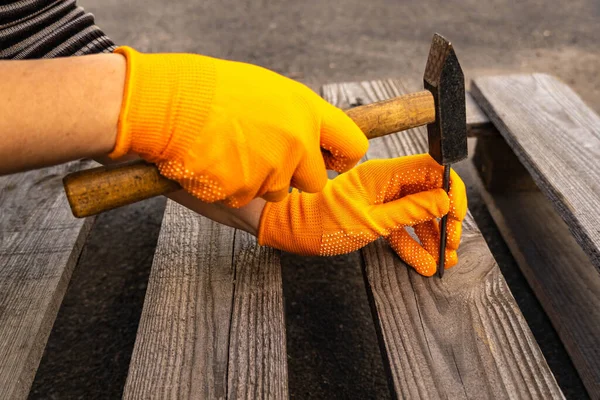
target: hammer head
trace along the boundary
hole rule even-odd
[[[424,75],[424,87],[432,93],[435,105],[435,122],[427,125],[428,133],[429,153],[441,166],[457,162],[467,157],[467,139],[464,76],[451,43],[439,34],[434,34]]]

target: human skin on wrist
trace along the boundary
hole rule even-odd
[[[82,158],[93,158],[110,152],[115,144],[125,78],[125,58],[117,54],[101,54],[78,57],[36,60],[18,60],[0,61],[0,109],[2,113],[0,120],[0,175],[53,165]]]

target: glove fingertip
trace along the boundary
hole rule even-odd
[[[458,263],[458,259],[457,252],[454,250],[446,250],[445,258],[444,269],[449,269],[457,265]]]
[[[434,275],[436,273],[437,269],[437,265],[434,263],[430,263],[424,267],[416,267],[413,265],[411,265],[419,274],[426,277],[430,277]]]
[[[459,247],[461,239],[462,231],[462,222],[454,220],[449,218],[447,225],[447,248],[455,250]]]
[[[468,205],[466,190],[466,186],[463,181],[457,173],[453,170],[451,170],[451,182],[450,191],[449,195],[451,199],[452,205],[450,212],[451,216],[458,221],[462,221],[466,216]]]
[[[326,184],[328,180],[327,173],[325,169],[323,169],[323,173],[312,173],[313,178],[308,177],[298,176],[293,177],[291,182],[291,186],[300,190],[304,192],[311,193],[316,193],[322,191]]]
[[[261,198],[262,198],[268,202],[279,202],[283,200],[288,194],[288,189],[281,189],[283,190],[268,192],[262,195]]]
[[[327,168],[343,173],[355,166],[367,152],[369,146],[369,142],[365,135],[352,119],[345,114],[342,110],[332,106],[324,117],[321,130],[321,148],[325,150],[324,156]]]
[[[298,165],[291,179],[290,184],[291,186],[304,192],[313,193],[320,192],[325,186],[328,180],[327,172],[323,158],[317,147],[317,149]]]
[[[438,207],[434,212],[435,217],[440,217],[446,215],[450,210],[450,199],[447,193],[443,189],[440,188],[436,189],[432,189],[430,192],[434,199],[434,204]]]
[[[400,199],[400,201],[404,199],[413,203],[415,208],[419,208],[429,215],[427,219],[435,218],[439,218],[447,214],[450,208],[450,201],[448,195],[443,189],[437,188],[422,192],[412,194]]]
[[[428,277],[436,273],[437,267],[435,259],[417,242],[402,228],[392,233],[387,239],[392,248],[401,259],[415,270],[418,274]]]

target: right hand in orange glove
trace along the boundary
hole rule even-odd
[[[307,192],[319,192],[327,182],[326,167],[343,173],[357,163],[367,150],[368,142],[364,134],[344,112],[329,104],[304,85],[257,66],[190,54],[142,54],[128,47],[120,47],[115,51],[128,59],[125,90],[120,116],[116,146],[111,155],[114,159],[131,151],[158,165],[161,174],[180,183],[183,188],[205,202],[223,201],[229,207],[241,207],[257,196],[276,202],[286,197],[290,185]]]
[[[461,225],[467,210],[466,190],[464,184],[458,175],[452,170],[449,195],[442,188],[443,168],[427,154],[391,159],[368,161],[328,182],[322,192],[314,194],[293,191],[283,202],[266,204],[261,216],[258,236],[260,244],[299,254],[328,256],[352,252],[383,236],[388,240],[397,254],[420,274],[430,276],[436,272],[439,250],[439,226],[436,219],[448,213],[447,247],[445,264],[448,269],[457,263],[456,251],[460,243]],[[412,225],[421,243],[413,239],[404,228]]]

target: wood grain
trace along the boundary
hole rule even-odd
[[[182,189],[179,184],[162,176],[155,165],[142,160],[137,160],[130,162],[101,166],[83,171],[78,171],[65,177],[63,181],[66,194],[74,216],[80,218],[95,215],[99,213],[157,196],[162,194],[166,194]]]
[[[433,95],[428,90],[421,90],[421,91],[408,94],[404,96],[352,108],[345,111],[348,116],[352,119],[365,135],[369,139],[387,135],[394,132],[428,124],[435,121],[435,107]]]
[[[51,168],[0,177],[0,278],[0,397],[10,399],[26,398],[40,361],[50,332],[76,263],[92,224],[92,219],[76,219],[72,216],[62,188],[62,175],[89,166],[90,162],[76,162]]]
[[[236,288],[234,298],[229,351],[228,398],[235,399],[257,399],[262,398],[283,399],[288,397],[287,361],[284,310],[282,291],[282,281],[279,251],[266,247],[259,247],[255,238],[248,233],[236,231],[234,260],[236,275]]]
[[[384,241],[380,240],[364,248],[365,275],[395,394],[400,398],[446,398],[457,399],[478,398],[564,398],[480,232],[469,214],[464,222],[462,243],[459,253],[459,265],[447,271],[443,279],[422,277],[404,264]],[[358,97],[368,101],[375,101],[400,94],[405,91],[398,81],[389,80],[326,86],[323,91],[329,101],[338,106],[351,103]],[[368,159],[392,157],[427,152],[427,135],[423,127],[411,131],[373,140],[367,155]]]
[[[472,93],[475,99],[488,115],[542,191],[550,200],[567,225],[577,241],[590,258],[595,267],[600,271],[600,214],[597,209],[600,201],[600,118],[565,84],[550,76],[541,74],[477,78],[473,83]]]
[[[471,164],[470,181],[475,183],[504,239],[559,335],[592,399],[600,399],[600,274],[591,264],[590,260],[572,236],[565,223],[540,191],[489,193],[484,187],[474,167]]]
[[[236,393],[247,388],[238,386],[262,381],[264,391],[272,398],[287,398],[287,372],[281,279],[279,259],[272,250],[261,248],[244,233],[209,220],[172,201],[168,201],[157,247],[135,346],[123,398],[219,399],[232,398],[227,392]],[[252,376],[248,377],[246,371],[251,371]]]

